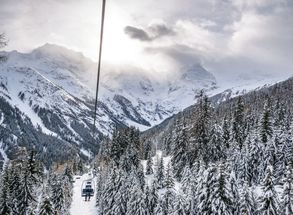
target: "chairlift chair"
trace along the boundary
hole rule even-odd
[[[94,184],[92,180],[84,180],[82,184],[81,191],[81,196],[84,197],[89,193],[91,197],[94,196],[95,185]]]

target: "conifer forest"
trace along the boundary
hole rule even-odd
[[[286,0],[81,0],[44,0],[0,0],[0,215],[293,215],[293,11],[293,0]]]

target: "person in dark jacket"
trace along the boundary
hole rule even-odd
[[[91,189],[86,189],[85,194],[85,201],[90,201],[91,195]]]

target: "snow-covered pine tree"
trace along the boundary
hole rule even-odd
[[[182,183],[182,190],[185,195],[189,195],[192,190],[193,185],[196,185],[194,184],[193,183],[194,177],[192,177],[193,175],[191,171],[191,169],[189,165],[188,165],[184,167],[183,176],[181,183]]]
[[[137,183],[135,183],[132,188],[131,191],[130,199],[128,203],[126,215],[134,215],[132,214],[141,215],[149,215],[150,213],[148,208],[146,204],[146,199],[145,195],[141,189],[140,185]]]
[[[114,161],[116,166],[119,166],[119,162],[121,157],[125,150],[125,148],[128,144],[127,143],[127,138],[125,132],[119,131],[118,132],[117,128],[116,128],[113,133],[112,141],[111,141],[109,149],[109,155],[112,161]]]
[[[138,130],[134,127],[130,127],[128,131],[126,131],[127,135],[127,139],[128,145],[127,147],[130,147],[129,151],[128,157],[131,161],[132,165],[137,168],[138,168],[139,164],[140,164],[139,160],[140,156],[139,154],[140,148],[140,143],[139,130]]]
[[[61,177],[62,177],[62,184],[64,195],[64,208],[66,208],[65,212],[64,210],[64,215],[68,214],[69,213],[69,209],[71,205],[73,193],[73,185],[71,180],[69,179],[72,178],[72,177],[68,169],[66,167],[64,171],[64,172]]]
[[[158,160],[159,164],[158,162],[156,170],[155,179],[159,190],[160,189],[164,188],[164,183],[165,179],[164,172],[164,168],[163,157],[161,156],[162,157]]]
[[[284,107],[284,103],[280,101],[280,99],[279,98],[275,104],[275,105],[274,109],[276,110],[276,113],[274,119],[274,125],[276,128],[278,133],[281,133],[282,131],[285,127],[285,125],[286,111]]]
[[[35,156],[35,152],[33,151],[31,151],[28,160],[26,162],[27,167],[26,167],[29,179],[33,184],[37,186],[37,185],[41,183],[42,173],[42,169],[41,171],[40,166],[36,161]]]
[[[9,197],[11,207],[14,213],[17,213],[18,211],[18,196],[20,192],[21,186],[21,180],[20,176],[21,172],[21,166],[19,165],[11,164],[10,169],[10,177],[9,187],[10,199]]]
[[[121,185],[121,176],[122,178],[121,172],[114,164],[110,170],[110,172],[107,179],[105,183],[105,189],[104,189],[99,203],[100,203],[99,207],[101,215],[102,214],[114,214],[114,206],[116,195]]]
[[[188,137],[185,124],[183,126],[179,128],[179,125],[177,125],[178,127],[177,129],[179,130],[175,139],[174,143],[174,147],[172,150],[172,156],[171,161],[173,168],[174,174],[177,179],[180,180],[182,179],[182,174],[185,166],[189,165],[187,151],[188,153]]]
[[[288,168],[285,178],[283,188],[282,200],[280,209],[279,214],[286,215],[292,215],[293,213],[293,178],[292,167],[290,168]]]
[[[128,197],[130,190],[129,188],[128,190],[129,185],[127,184],[128,182],[127,178],[125,174],[124,173],[121,179],[121,186],[119,186],[118,190],[115,195],[115,199],[113,203],[113,214],[122,215],[126,214],[127,210]]]
[[[191,165],[199,158],[205,162],[208,163],[208,146],[210,130],[210,121],[212,114],[212,108],[210,102],[208,98],[205,94],[204,91],[201,91],[198,97],[198,107],[196,113],[196,122],[194,126],[193,125],[192,139],[194,139],[194,144],[192,144],[191,151],[189,154],[189,160]]]
[[[212,210],[211,197],[214,186],[216,182],[217,173],[215,165],[211,165],[208,169],[204,171],[202,175],[198,176],[200,177],[198,182],[197,193],[197,213],[200,214],[204,215],[208,215],[212,214]]]
[[[171,214],[174,208],[174,200],[176,195],[175,192],[174,187],[175,183],[174,178],[172,172],[171,165],[169,162],[166,169],[165,183],[164,181],[165,189],[166,189],[164,194],[163,197],[162,207],[163,209],[163,214]]]
[[[73,180],[73,172],[71,167],[67,165],[66,164],[64,171],[64,177],[70,182],[74,181]]]
[[[140,162],[137,168],[133,167],[135,168],[132,170],[136,177],[136,178],[140,185],[142,190],[144,190],[145,184],[146,183],[145,180],[144,170],[142,165]]]
[[[238,182],[235,175],[235,173],[233,170],[230,172],[229,181],[231,193],[232,198],[230,199],[232,200],[233,214],[239,214],[239,206],[240,202],[239,189]]]
[[[150,175],[153,174],[153,163],[151,155],[151,153],[149,153],[147,159],[146,171],[146,175]]]
[[[223,133],[222,128],[216,123],[214,123],[211,129],[211,133],[209,143],[208,142],[209,148],[208,146],[209,150],[206,152],[208,153],[209,161],[213,162],[217,162],[217,161],[226,159],[225,153],[225,149],[223,143],[223,138],[222,140]]]
[[[142,159],[147,160],[149,155],[151,156],[152,154],[152,145],[153,145],[151,141],[146,141],[143,143],[142,158]]]
[[[274,215],[278,215],[278,207],[279,203],[277,194],[274,186],[275,186],[273,181],[273,168],[272,166],[268,166],[266,172],[265,177],[263,181],[262,187],[263,195],[260,196],[259,201],[259,207],[258,214],[261,215],[268,215],[266,214]]]
[[[255,198],[253,193],[250,187],[248,187],[247,183],[245,183],[242,190],[241,189],[240,196],[240,205],[239,214],[244,215],[256,215],[257,207]]]
[[[242,152],[240,153],[236,151],[234,152],[236,157],[233,158],[235,158],[233,162],[233,170],[236,174],[236,178],[237,178],[240,185],[244,185],[242,184],[247,183],[250,185],[252,184],[252,172],[255,164],[251,162],[250,153],[251,144],[252,144],[250,137],[248,137],[245,142],[244,148]]]
[[[286,160],[285,155],[284,146],[283,142],[279,136],[279,132],[274,135],[274,141],[275,151],[275,155],[274,153],[275,158],[274,169],[275,169],[274,174],[274,178],[276,179],[276,183],[280,183],[283,177],[284,177],[284,173],[286,172]]]
[[[53,208],[50,198],[46,197],[42,200],[41,204],[40,209],[38,213],[38,215],[54,215],[56,214]]]
[[[186,204],[185,200],[183,196],[183,194],[180,194],[180,193],[176,195],[176,199],[175,199],[173,212],[170,214],[175,215],[185,215],[189,214],[186,209]]]
[[[216,180],[212,187],[210,199],[211,203],[211,214],[216,215],[231,215],[236,214],[238,213],[234,213],[235,202],[233,198],[234,198],[230,185],[227,174],[224,170],[224,165],[220,164],[217,171],[216,176]]]
[[[174,180],[172,168],[170,161],[167,165],[165,177],[165,180],[164,184],[166,189],[172,191],[170,190],[174,191],[175,180]]]
[[[230,147],[230,126],[226,117],[225,117],[223,121],[222,128],[223,132],[222,133],[222,137],[223,143],[228,150]]]
[[[251,175],[251,180],[248,180],[248,183],[252,185],[253,184],[258,184],[261,179],[260,168],[262,161],[263,147],[259,145],[259,140],[253,137],[252,137],[251,141],[248,142],[249,146],[248,144],[248,160],[249,164],[248,165],[249,175]]]
[[[11,207],[11,202],[9,202],[9,188],[10,182],[9,173],[9,169],[6,165],[6,167],[4,167],[4,172],[3,170],[2,175],[0,183],[0,214],[3,215],[11,215],[13,211]]]
[[[163,201],[162,197],[158,199],[158,203],[155,208],[154,213],[156,215],[167,215],[164,213],[163,206]]]
[[[284,140],[284,147],[285,161],[286,165],[293,165],[293,139],[291,131],[287,131],[289,132],[286,132]]]
[[[146,198],[147,206],[149,210],[150,214],[154,214],[155,210],[156,206],[157,207],[159,199],[158,195],[157,186],[154,181],[151,187],[147,189],[146,190]]]
[[[237,102],[233,116],[232,129],[232,137],[235,143],[236,143],[236,147],[240,149],[240,151],[242,150],[245,139],[245,128],[244,109],[244,104],[242,99],[243,98],[239,96]]]
[[[22,172],[20,176],[20,185],[17,197],[17,210],[19,215],[22,215],[33,214],[34,208],[33,204],[36,203],[36,198],[34,195],[34,183],[35,181],[34,174],[32,174],[30,165],[24,164],[24,166]]]
[[[168,133],[164,139],[163,140],[163,145],[162,147],[163,153],[165,156],[169,156],[171,153],[173,147],[172,146],[172,138],[173,140],[172,132],[168,132]]]
[[[68,209],[67,210],[66,205],[65,194],[63,184],[60,176],[55,176],[53,180],[51,185],[52,193],[52,203],[55,213],[58,215],[64,214],[65,215]]]
[[[193,165],[192,170],[188,164],[185,168],[183,175],[182,186],[182,194],[185,199],[186,203],[186,212],[188,213],[195,214],[196,208],[196,197],[197,191],[196,193],[197,185],[197,176],[199,172],[197,165]]]
[[[261,119],[260,132],[261,139],[263,143],[267,143],[270,137],[272,137],[273,130],[272,129],[271,114],[269,104],[269,102],[267,101],[264,106],[263,110],[263,114]]]

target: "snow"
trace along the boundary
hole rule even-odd
[[[80,150],[83,154],[89,158],[91,158],[91,155],[89,151],[83,148],[80,149]]]
[[[83,181],[87,180],[92,179],[94,184],[96,183],[96,179],[87,174],[85,174],[81,176],[74,176],[75,180],[73,191],[73,199],[70,210],[71,215],[96,215],[97,213],[97,209],[95,205],[96,203],[96,192],[95,194],[91,199],[90,201],[85,201],[84,197],[81,197],[81,189]],[[80,177],[80,179],[77,179],[77,177]]]
[[[4,160],[4,167],[5,165],[8,161],[9,160],[3,147],[3,142],[0,142],[0,153],[2,156]]]

